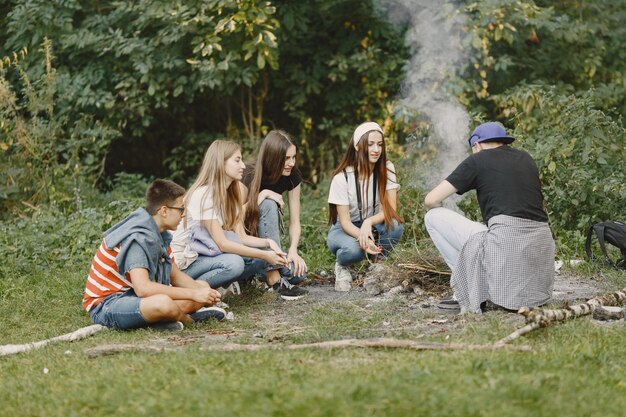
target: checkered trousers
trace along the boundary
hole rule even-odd
[[[523,306],[534,307],[546,303],[551,297],[554,280],[554,267],[555,245],[548,224],[527,219],[503,215],[491,217],[488,223],[488,230],[474,234],[468,239],[460,253],[458,262],[451,278],[451,286],[463,312],[480,313],[480,304],[487,300],[508,309],[516,310]]]

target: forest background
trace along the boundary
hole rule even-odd
[[[583,258],[585,230],[595,221],[626,219],[626,2],[613,0],[487,0],[475,1],[385,0],[94,0],[3,0],[0,4],[0,340],[0,344],[28,342],[62,334],[90,324],[80,302],[91,258],[106,229],[142,204],[145,187],[155,177],[168,177],[188,187],[210,142],[222,137],[241,143],[245,159],[252,160],[264,135],[273,128],[286,129],[297,141],[299,166],[304,176],[301,253],[313,273],[331,270],[334,260],[326,248],[328,178],[358,124],[371,119],[384,126],[390,157],[400,172],[400,211],[407,228],[397,256],[404,261],[435,253],[423,227],[423,195],[468,154],[467,135],[481,121],[498,120],[537,161],[559,259]],[[495,313],[453,320],[400,299],[354,300],[325,304],[314,296],[290,307],[266,296],[230,301],[236,322],[193,326],[168,342],[189,347],[181,354],[154,355],[133,353],[90,361],[73,351],[99,343],[147,343],[155,338],[151,331],[109,332],[71,345],[65,344],[0,360],[0,415],[206,415],[207,409],[219,415],[612,415],[624,414],[624,327],[599,326],[581,319],[524,339],[535,353],[490,352],[332,351],[235,353],[203,352],[193,342],[214,333],[242,343],[306,343],[347,338],[390,337],[464,343],[492,343],[515,329],[519,317]],[[600,263],[580,266],[583,282],[623,289],[625,274]],[[475,197],[468,196],[457,203],[471,217],[480,218]]]
[[[624,216],[626,189],[624,110],[626,106],[626,7],[622,1],[554,1],[494,0],[448,3],[407,0],[353,1],[327,0],[311,2],[289,1],[51,1],[5,1],[0,8],[0,56],[4,56],[0,70],[0,213],[11,236],[16,225],[39,221],[96,216],[110,204],[141,195],[146,183],[154,177],[168,177],[188,186],[198,168],[205,148],[218,137],[239,141],[248,160],[253,159],[265,132],[282,127],[296,138],[300,168],[310,189],[324,198],[328,176],[343,153],[355,126],[365,120],[377,120],[385,129],[391,158],[399,160],[404,215],[416,238],[423,238],[421,201],[423,192],[448,174],[444,171],[467,154],[463,139],[479,121],[500,120],[518,140],[515,145],[532,153],[539,166],[551,223],[559,243],[559,254],[581,255],[583,233],[590,223]],[[69,252],[91,253],[93,240],[72,234]],[[448,155],[450,133],[463,151],[460,157]],[[460,204],[473,216],[478,212],[472,199]],[[9,256],[22,253],[19,243],[8,245]],[[454,131],[438,129],[437,123],[462,125]],[[431,109],[442,104],[450,105],[435,115]],[[108,211],[117,219],[120,207]]]

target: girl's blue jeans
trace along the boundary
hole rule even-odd
[[[336,256],[338,264],[342,266],[348,266],[356,263],[364,259],[366,254],[360,247],[358,241],[352,236],[345,232],[338,221],[330,227],[327,239],[327,245],[331,252]],[[393,226],[388,231],[383,224],[378,224],[374,226],[378,232],[380,241],[376,242],[383,248],[383,256],[387,256],[393,248],[399,241],[404,231],[404,225],[399,223],[393,219]],[[352,222],[357,228],[361,228],[361,222]]]

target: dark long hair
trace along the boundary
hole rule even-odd
[[[246,210],[245,225],[247,232],[256,236],[259,217],[259,208],[257,200],[260,192],[262,184],[274,184],[280,179],[285,163],[285,158],[288,150],[292,145],[295,146],[294,141],[288,133],[282,130],[272,130],[267,134],[262,143],[258,154],[254,169],[254,175],[249,185]]]
[[[332,174],[332,179],[336,175],[341,173],[348,167],[353,167],[358,173],[358,178],[369,178],[375,170],[377,173],[377,191],[384,216],[384,224],[387,229],[394,226],[392,220],[395,219],[398,223],[402,223],[402,220],[387,199],[387,192],[386,187],[388,179],[385,140],[383,134],[383,142],[382,151],[380,157],[372,169],[370,167],[368,153],[368,140],[369,134],[373,131],[368,131],[357,141],[361,145],[357,151],[354,146],[352,139],[342,160],[339,165]],[[337,220],[337,205],[329,203],[329,224],[334,224]],[[370,190],[366,188],[363,201],[368,202],[368,194]],[[366,183],[366,187],[369,187],[369,183]]]

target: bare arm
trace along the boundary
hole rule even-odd
[[[441,207],[444,200],[458,191],[451,183],[446,180],[444,180],[427,194],[424,201],[425,207],[428,209],[436,208],[437,207]]]
[[[379,213],[364,220],[359,231],[359,235],[358,238],[360,246],[365,250],[374,240],[372,233],[372,226],[378,224],[382,224],[384,221],[384,211],[380,209]],[[397,189],[387,190],[386,198],[389,203],[395,211],[397,207]]]
[[[286,259],[281,251],[279,254],[272,246],[276,244],[270,239],[262,239],[252,236],[247,235],[240,225],[237,231],[243,243],[234,242],[226,238],[224,231],[217,220],[203,220],[202,223],[207,229],[220,250],[224,253],[231,253],[243,256],[262,259],[273,265],[286,264]],[[270,248],[273,250],[264,250],[258,249],[259,247],[266,248]]]
[[[288,192],[289,210],[289,227],[290,245],[287,256],[288,261],[294,263],[294,276],[302,276],[307,270],[306,262],[298,255],[298,246],[301,235],[300,210],[300,200],[301,188],[299,184],[298,186]]]
[[[195,280],[185,273],[180,270],[175,263],[172,263],[172,269],[170,277],[171,283],[174,287],[189,288],[194,288],[211,287],[206,281],[200,280]]]
[[[300,200],[301,188],[299,184],[298,186],[288,192],[289,210],[289,226],[290,246],[289,251],[297,251],[298,246],[301,235],[300,210]]]
[[[144,268],[132,268],[129,272],[131,282],[134,290],[138,297],[143,298],[149,297],[154,295],[163,294],[168,296],[174,300],[191,300],[206,305],[211,305],[216,303],[220,298],[219,293],[207,286],[203,286],[195,288],[189,288],[169,286],[151,281],[149,277],[148,270]]]

